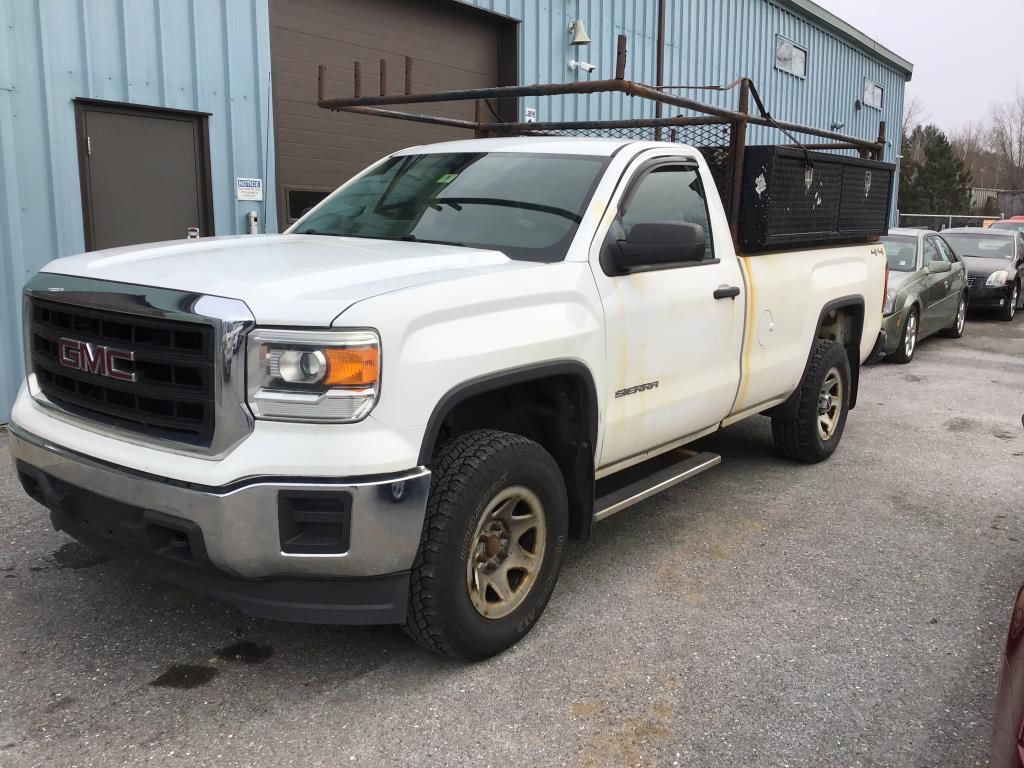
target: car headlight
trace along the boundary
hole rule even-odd
[[[375,405],[379,393],[380,371],[380,344],[378,334],[373,330],[317,331],[254,329],[247,338],[248,372],[248,402],[256,418],[284,421],[315,422],[354,422],[365,418]]]
[[[1006,284],[1010,277],[1010,273],[1006,270],[998,270],[991,274],[986,281],[986,286],[1002,286]]]
[[[885,301],[883,307],[883,315],[891,315],[895,310],[895,304],[898,291],[894,288],[890,287],[886,289]]]

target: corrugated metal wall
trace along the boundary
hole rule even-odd
[[[880,120],[887,120],[891,143],[885,158],[893,163],[899,153],[899,129],[904,97],[905,77],[835,34],[769,0],[667,0],[665,84],[728,84],[741,75],[752,77],[773,117],[827,129],[835,122],[846,124],[841,132],[872,139],[876,138]],[[629,41],[628,79],[653,84],[656,78],[657,0],[467,0],[483,8],[521,20],[521,83],[552,82],[613,77],[617,34],[627,34]],[[622,94],[605,94],[580,98],[523,99],[522,107],[536,106],[541,119],[638,117],[645,113]],[[799,78],[774,68],[776,34],[781,34],[807,49],[807,78]],[[862,99],[864,77],[877,81],[885,90],[883,109],[855,108],[855,100]],[[577,50],[568,46],[567,22],[583,18],[593,43]],[[685,91],[685,95],[707,103],[736,108],[736,92]],[[592,75],[568,71],[567,61],[577,56],[599,66]],[[777,135],[754,134],[751,141],[777,140]],[[665,116],[679,112],[666,107]],[[643,105],[653,115],[653,104]]]
[[[20,290],[26,278],[51,259],[83,251],[83,230],[73,100],[78,97],[208,112],[216,233],[242,233],[245,213],[254,207],[234,200],[234,177],[262,177],[272,203],[274,183],[270,85],[268,10],[266,0],[0,0],[0,423],[4,422],[22,376],[20,357]],[[273,204],[260,213],[269,231],[277,231],[276,212]]]

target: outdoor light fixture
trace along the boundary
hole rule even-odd
[[[571,72],[580,69],[587,73],[590,73],[596,70],[596,65],[585,61],[581,61],[575,59],[568,61],[568,67]]]
[[[582,46],[591,44],[591,40],[586,31],[583,20],[576,20],[569,23],[568,29],[571,36],[570,41],[570,45],[575,46]]]

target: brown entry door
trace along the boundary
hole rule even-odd
[[[205,134],[205,115],[113,105],[77,102],[77,114],[85,239],[87,251],[139,243],[186,238],[190,228],[198,228],[200,235],[213,235],[208,174],[208,152]]]

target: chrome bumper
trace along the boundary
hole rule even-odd
[[[135,508],[194,524],[201,532],[202,545],[211,565],[231,577],[251,579],[283,577],[318,578],[377,576],[410,569],[420,541],[431,474],[424,466],[398,474],[355,479],[305,478],[249,478],[223,488],[198,487],[110,465],[48,443],[11,423],[9,439],[10,450],[19,471],[57,480],[65,497],[73,500],[77,489]],[[279,496],[294,492],[306,493],[327,492],[348,496],[350,507],[347,551],[325,554],[297,554],[283,551],[279,522]],[[54,512],[56,494],[43,494],[41,500]]]

